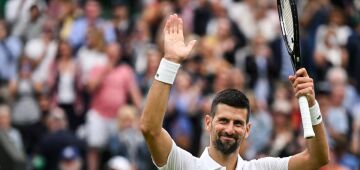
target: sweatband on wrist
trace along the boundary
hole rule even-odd
[[[319,105],[317,101],[316,101],[315,105],[309,108],[311,119],[312,125],[317,125],[321,123],[322,121],[322,116],[321,114]]]
[[[174,81],[176,76],[177,72],[181,65],[177,63],[167,60],[164,58],[163,57],[160,63],[159,67],[155,75],[155,79],[161,82],[169,84],[173,84]]]

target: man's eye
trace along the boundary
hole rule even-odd
[[[227,120],[225,119],[221,119],[220,118],[219,123],[227,123]]]
[[[240,121],[236,121],[235,123],[234,121],[234,125],[240,127],[244,125],[244,123]]]

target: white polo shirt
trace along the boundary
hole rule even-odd
[[[161,170],[225,170],[227,169],[216,162],[216,161],[211,158],[208,152],[208,148],[205,149],[200,158],[194,157],[188,152],[184,150],[179,147],[173,142],[172,148],[168,157],[167,163],[163,167],[157,167]],[[280,158],[267,157],[255,160],[247,161],[242,159],[239,154],[237,162],[236,170],[288,170],[288,164],[290,157]]]

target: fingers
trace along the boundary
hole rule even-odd
[[[298,85],[294,88],[295,92],[297,92],[310,87],[312,90],[313,88],[313,83],[309,82],[307,83],[303,83]]]
[[[173,19],[174,19],[173,15],[171,15],[167,18],[164,29],[165,31],[165,33],[169,34],[173,33]]]
[[[165,29],[165,32],[169,34],[176,34],[183,35],[183,22],[181,18],[176,15],[178,14],[174,14],[172,15],[171,15],[167,18],[164,29]]]
[[[301,96],[307,96],[305,97],[309,98],[309,96],[313,96],[313,89],[311,87],[307,87],[307,88],[300,90],[296,92],[295,96],[298,98]]]
[[[164,32],[168,34],[170,33],[170,27],[171,15],[167,18],[164,28]]]
[[[189,52],[192,50],[196,43],[196,40],[191,40],[193,41],[190,41],[186,47]]]
[[[300,68],[302,69],[297,70],[295,74],[297,77],[309,77],[309,76],[305,68]]]
[[[296,77],[294,81],[292,82],[293,88],[295,88],[300,84],[310,83],[313,84],[313,79],[309,77]]]
[[[313,79],[309,77],[305,69],[299,69],[296,73],[296,75],[294,76],[289,76],[289,80],[291,81],[295,95],[298,99],[301,96],[306,96],[307,99],[309,103],[309,106],[313,106],[316,103],[315,100],[314,84]]]
[[[175,17],[176,16],[172,15],[170,17],[170,33],[173,33],[171,34],[175,33],[175,23],[176,25],[175,21]]]
[[[296,76],[293,76],[291,74],[288,78],[291,83],[293,84],[296,78]]]
[[[181,18],[179,17],[178,16],[177,26],[177,30],[179,30],[176,32],[180,34],[178,35],[183,35],[183,22]]]

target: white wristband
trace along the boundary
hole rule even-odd
[[[321,123],[322,121],[322,116],[321,114],[319,105],[317,101],[316,101],[315,105],[310,108],[309,109],[310,112],[312,125],[317,125]]]
[[[163,57],[160,63],[159,67],[155,76],[155,79],[161,82],[169,84],[173,84],[174,81],[176,76],[177,72],[181,65],[177,63],[167,60],[164,58]]]

